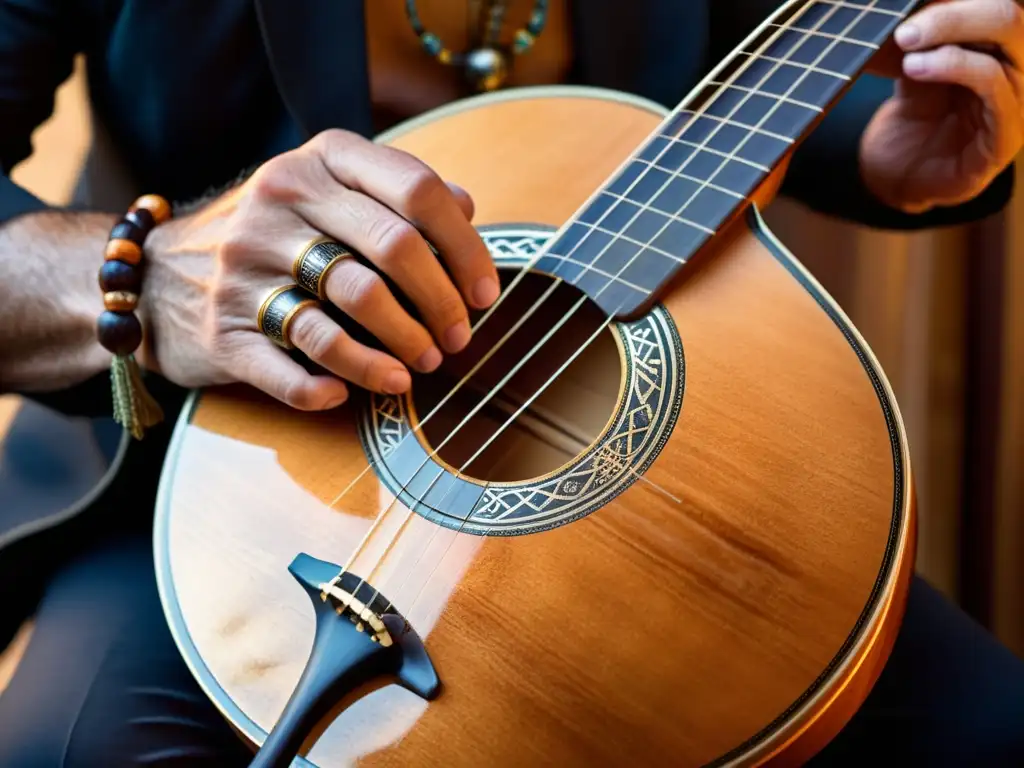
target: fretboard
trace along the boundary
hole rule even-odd
[[[704,80],[571,220],[537,264],[538,268],[574,284],[594,299],[609,316],[629,316],[645,305],[679,269],[748,203],[751,194],[810,131],[920,0],[793,0],[782,7]]]

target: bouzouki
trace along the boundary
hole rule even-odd
[[[906,0],[791,0],[745,40],[673,111],[614,92],[566,87],[514,90],[467,99],[404,124],[378,139],[417,156],[474,195],[477,225],[502,272],[503,295],[494,308],[474,317],[474,342],[442,373],[417,378],[410,396],[361,395],[333,413],[296,412],[244,387],[195,391],[177,424],[161,481],[154,542],[161,599],[180,651],[209,697],[253,748],[261,766],[616,764],[662,761],[677,765],[799,763],[828,743],[861,704],[887,657],[900,621],[913,564],[915,522],[908,449],[898,407],[879,364],[847,317],[759,218],[797,146],[916,3]]]

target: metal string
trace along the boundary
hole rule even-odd
[[[338,584],[344,575],[351,567],[389,512],[397,502],[401,494],[418,474],[419,470],[437,453],[437,448],[416,469],[411,479],[399,489],[391,503],[378,515],[350,557],[330,583],[331,586]],[[395,450],[407,439],[424,426],[457,391],[496,353],[511,334],[507,335],[486,354],[427,415],[419,424],[417,429],[410,430],[395,446]],[[545,255],[546,249],[541,249],[535,257],[525,264],[492,307],[487,310],[474,327],[474,332],[490,318],[501,303],[522,280],[532,267]],[[329,505],[332,509],[377,462],[371,460],[368,464]],[[560,278],[556,278],[548,292],[535,302],[527,313],[531,315],[550,294],[564,281]],[[618,278],[644,251],[641,250],[631,258],[601,290],[602,292]],[[723,91],[719,90],[711,97],[691,119],[692,123],[711,106]],[[767,39],[758,50],[764,50],[779,38],[785,30],[779,30]],[[563,319],[563,324],[584,303],[587,297],[584,295]],[[750,59],[746,64],[741,66],[733,75],[731,80],[736,78],[752,65],[755,59]],[[591,265],[585,265],[577,280],[591,268],[600,258],[600,253]],[[661,128],[667,125],[676,117],[674,112],[662,121]],[[808,4],[795,18],[802,16],[812,5],[812,1],[808,0]],[[628,166],[635,154],[622,163],[620,170]],[[450,434],[446,440],[454,436],[463,424],[461,423]],[[567,257],[571,256],[579,246],[578,242],[570,251]],[[364,577],[356,588],[357,592],[368,577]],[[484,405],[494,393],[493,391],[479,406]],[[560,233],[556,233],[551,242],[557,242]],[[566,231],[571,224],[571,220],[560,231]],[[627,192],[640,181],[639,177],[629,188]],[[599,189],[591,199],[601,193]],[[733,111],[743,105],[741,102]],[[603,214],[598,223],[604,219]],[[764,77],[770,77],[770,73]],[[522,325],[518,322],[517,327]]]
[[[518,418],[521,413],[545,391],[564,371],[597,337],[608,325],[621,307],[619,307],[577,351],[510,417],[499,428],[457,471],[455,480],[459,479],[465,469],[469,466]],[[419,590],[405,611],[411,613],[430,580],[454,544],[455,539],[459,535],[472,514],[472,508],[469,514],[462,520],[452,540],[437,561],[422,583]],[[862,9],[860,14],[844,28],[843,33],[837,36],[814,62],[817,63],[821,61],[843,37],[843,35],[858,23],[865,15],[873,10],[877,0],[871,0],[870,4]],[[398,530],[373,569],[364,581],[369,580],[385,558],[413,514],[415,504],[407,509],[406,516]],[[406,578],[400,586],[398,591],[393,593],[396,597],[405,586],[412,572],[422,559],[422,555],[407,572]],[[441,527],[436,524],[423,550],[423,554],[429,550],[430,545]],[[788,95],[796,89],[811,70],[806,70],[784,95]],[[439,478],[446,473],[442,470],[432,482],[416,503],[420,503]],[[808,34],[819,28],[835,11],[838,7],[833,7]],[[759,85],[778,70],[782,63],[780,62],[757,84]],[[439,502],[441,505],[450,491],[450,487]],[[602,291],[615,281],[611,280],[600,290]],[[763,118],[762,123],[770,117],[771,111]],[[484,491],[489,487],[489,483],[484,483]],[[680,211],[684,210],[689,203],[689,200]],[[379,591],[375,590],[375,598]],[[393,604],[389,601],[388,608]],[[500,389],[500,385],[494,389]],[[451,487],[455,487],[454,481]]]
[[[405,490],[429,459],[433,457],[475,414],[488,401],[501,389],[504,385],[539,349],[545,343],[550,339],[579,308],[585,302],[587,297],[583,296],[552,330],[542,339],[526,357],[518,364],[513,369],[478,405],[454,430],[452,430],[442,443],[437,447],[417,469],[410,480],[399,491],[395,498],[377,519],[352,557],[347,565],[340,572],[331,583],[336,584],[341,578],[361,551],[375,529],[380,520],[384,518],[399,499],[401,492]],[[471,462],[504,431],[518,416],[523,410],[546,390],[554,380],[554,377],[539,390],[507,421],[502,426],[474,455],[470,460]],[[405,518],[396,533],[389,542],[385,550],[369,574],[361,580],[355,591],[372,576],[391,550],[411,516],[413,510],[409,509]],[[814,2],[808,2],[806,6],[785,25],[778,25],[779,31],[765,42],[762,46],[761,50],[773,43],[780,35],[789,30],[793,29],[792,24],[793,20],[802,17],[810,8],[814,6]],[[610,323],[621,307],[619,307],[616,311],[612,313],[598,331],[581,347],[577,351],[557,373],[556,378],[566,366],[582,353],[604,328]],[[622,267],[612,280],[609,280],[597,295],[601,293],[611,285],[615,283],[616,280],[625,270],[643,251],[640,251]],[[707,108],[711,104],[718,98],[722,91],[717,91],[705,105],[691,116],[690,123],[698,119]],[[859,22],[864,15],[870,12],[876,4],[877,0],[872,0],[871,4],[862,8],[861,12],[856,19],[847,26],[844,32]],[[837,36],[819,56],[814,63],[816,63],[826,56],[839,41],[843,39],[842,36]],[[833,5],[831,10],[820,20],[811,31],[817,30],[823,23],[827,21],[839,7]],[[782,59],[760,80],[759,85],[767,79],[779,69],[783,63],[786,63],[786,59]],[[729,80],[733,80],[750,66],[752,62],[756,60],[756,54],[750,58],[747,64],[739,69]],[[796,89],[811,70],[806,70],[787,92],[787,95]],[[421,498],[416,503],[420,503],[444,472],[440,472],[434,479]],[[764,117],[758,125],[758,127],[766,121],[774,112],[783,101],[778,101],[775,106]],[[730,117],[737,110],[743,106],[753,93],[749,93],[729,114]],[[716,130],[705,140],[704,144],[717,133],[726,122],[722,122]],[[535,258],[517,277],[517,281],[522,278],[526,271],[536,260]],[[694,198],[691,197],[683,206],[678,213],[682,213]],[[456,534],[460,533],[468,519],[468,515],[462,522]],[[714,177],[714,175],[702,184],[701,189],[710,184]],[[586,266],[583,271],[576,277],[577,281],[587,270]],[[752,133],[740,144],[740,148],[751,137]],[[458,476],[461,476],[461,470],[470,464],[467,462],[459,471]],[[675,113],[666,120],[666,123],[675,117]],[[450,488],[442,498],[442,502],[450,491]],[[634,181],[632,186],[639,182],[641,177]],[[436,528],[432,534],[431,541],[436,532]],[[442,561],[448,550],[441,556]],[[804,32],[806,37],[811,32]],[[430,413],[432,414],[436,412],[437,408]],[[554,284],[556,288],[558,284],[559,281]],[[662,153],[667,152],[667,147]],[[575,251],[575,246],[570,254]],[[598,261],[595,257],[594,264]],[[727,157],[722,164],[729,159]],[[718,169],[721,170],[721,163]],[[449,544],[449,549],[453,545]],[[427,584],[425,581],[423,587]],[[689,159],[685,165],[689,163]],[[464,383],[464,379],[460,384]],[[422,586],[420,592],[422,594]]]
[[[502,346],[507,339],[508,334],[490,350],[420,422],[418,426],[403,437],[395,447],[396,449],[426,424]],[[497,310],[505,299],[530,271],[546,255],[546,249],[542,249],[522,267],[496,301],[479,319],[472,329],[474,335]],[[333,508],[378,462],[371,460],[368,464],[329,504],[329,508]],[[718,91],[691,119],[691,123],[703,114],[707,108],[713,104],[722,91]],[[560,230],[553,235],[551,242],[555,242],[568,230],[574,220],[570,219]],[[751,66],[755,59],[751,59],[747,64],[739,68],[730,80],[734,80]],[[765,49],[781,35],[783,31],[779,31],[762,45],[761,50]],[[544,294],[528,311],[528,316],[532,315],[548,294]],[[616,173],[629,165],[635,158],[638,150],[621,164]],[[675,117],[674,111],[665,118],[658,130],[669,124]],[[593,264],[579,263],[585,268],[577,278],[590,269],[594,269],[595,259]],[[569,260],[578,247],[577,243],[562,260]],[[552,291],[563,282],[562,278],[555,276]],[[642,174],[626,191],[630,191],[643,178]],[[600,188],[584,205],[584,207],[601,193]],[[711,82],[714,72],[705,80]],[[654,159],[661,158],[667,148]],[[595,226],[605,219],[603,214]],[[371,535],[376,528],[371,528],[367,535]],[[361,550],[361,544],[355,555]]]

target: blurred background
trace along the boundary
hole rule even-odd
[[[820,217],[782,199],[765,213],[771,227],[835,297],[872,346],[895,389],[908,428],[916,477],[920,515],[918,571],[1024,656],[1024,304],[1024,192],[1019,192],[1010,210],[980,225],[911,235],[873,232]],[[52,204],[69,201],[92,137],[81,66],[58,93],[54,117],[36,132],[34,156],[16,169],[13,177]],[[0,436],[15,401],[0,399]],[[1024,174],[1018,166],[1018,189],[1024,188]],[[0,657],[0,688],[5,677]]]

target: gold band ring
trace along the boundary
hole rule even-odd
[[[290,349],[294,347],[289,338],[289,326],[296,316],[304,309],[318,305],[317,301],[296,285],[286,285],[273,291],[263,302],[258,312],[257,323],[262,333],[283,348]]]
[[[326,299],[325,282],[328,272],[346,258],[353,258],[353,254],[338,242],[326,237],[318,237],[306,245],[292,264],[292,275],[298,285],[322,301]]]

